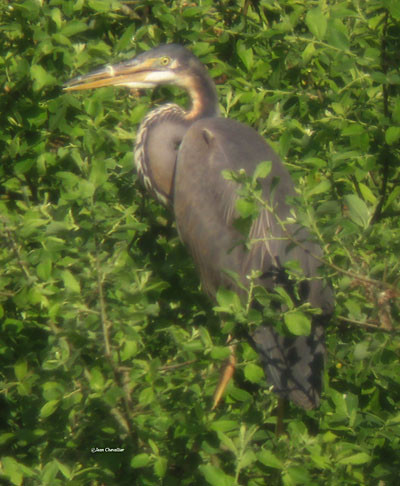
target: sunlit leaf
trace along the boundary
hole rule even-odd
[[[138,468],[145,467],[150,463],[151,459],[150,455],[146,453],[140,453],[133,458],[130,463],[131,467],[135,469]]]
[[[71,271],[67,270],[63,270],[61,274],[65,287],[72,292],[80,293],[80,285],[78,281],[71,272]]]
[[[201,465],[199,468],[201,472],[205,478],[208,483],[213,486],[233,486],[235,483],[234,478],[225,474],[225,472],[219,468],[215,466],[209,465]]]
[[[257,165],[257,166],[253,174],[253,180],[255,180],[259,178],[263,179],[267,177],[270,172],[272,167],[272,163],[269,161],[264,161]]]
[[[248,71],[249,70],[251,69],[253,64],[253,52],[251,48],[250,47],[246,48],[245,44],[241,41],[238,41],[236,49],[238,55],[242,61]]]
[[[14,365],[14,372],[16,377],[18,381],[22,381],[25,377],[27,373],[28,368],[26,360],[22,360],[20,361]]]
[[[295,335],[309,335],[311,330],[311,322],[309,318],[305,314],[300,311],[292,311],[284,314],[284,320],[285,324],[290,332]]]
[[[343,458],[339,460],[339,463],[345,465],[349,465],[347,464],[354,465],[359,465],[364,464],[370,461],[371,459],[370,455],[364,452],[358,452],[360,453],[353,454]]]
[[[325,16],[320,7],[315,7],[307,12],[306,19],[306,23],[310,31],[317,39],[322,40],[325,35],[327,27],[327,20]]]
[[[244,371],[245,378],[254,383],[258,383],[264,379],[264,373],[263,369],[259,366],[255,364],[251,363],[250,363],[245,366]]]
[[[57,84],[56,78],[45,70],[42,66],[38,65],[33,65],[31,68],[31,74],[34,81],[34,90],[39,91],[43,88],[47,86],[51,86]]]
[[[348,207],[349,213],[350,218],[358,225],[364,228],[368,227],[369,222],[371,215],[369,210],[367,206],[364,201],[360,199],[357,195],[351,194],[344,197],[345,202]]]
[[[310,196],[319,194],[324,193],[330,190],[331,186],[331,183],[327,180],[323,180],[316,185],[308,190],[306,194],[306,197],[310,197]]]
[[[391,145],[397,142],[400,138],[400,127],[391,126],[386,130],[385,137],[386,142],[390,145]]]
[[[272,452],[268,450],[264,449],[258,453],[258,460],[263,464],[268,467],[274,468],[281,469],[283,468],[283,464],[281,460]]]
[[[39,414],[41,418],[46,418],[53,414],[55,412],[59,405],[59,400],[50,400],[49,402],[45,403],[41,409],[40,410]]]

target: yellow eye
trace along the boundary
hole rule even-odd
[[[160,64],[163,66],[165,66],[169,64],[170,62],[170,58],[166,56],[160,59]]]

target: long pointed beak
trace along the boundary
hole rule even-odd
[[[68,91],[80,90],[110,86],[122,86],[139,89],[144,88],[152,88],[159,84],[169,82],[172,78],[171,73],[167,71],[161,71],[154,67],[154,59],[148,59],[141,61],[135,59],[114,65],[107,65],[99,68],[88,74],[77,77],[64,84],[64,89]]]

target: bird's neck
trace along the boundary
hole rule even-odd
[[[178,150],[181,142],[186,131],[190,125],[185,118],[185,113],[178,105],[168,104],[160,107],[152,111],[146,116],[138,129],[135,148],[135,164],[140,178],[146,189],[153,193],[162,204],[168,206],[172,205],[175,169]]]
[[[183,78],[181,82],[181,87],[187,91],[192,104],[189,109],[185,114],[185,119],[192,122],[202,118],[219,116],[219,108],[216,88],[214,83],[207,73],[201,73],[188,76]]]

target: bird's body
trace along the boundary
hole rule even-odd
[[[313,408],[319,404],[324,356],[324,324],[334,309],[332,292],[318,274],[321,251],[306,231],[294,223],[282,225],[278,220],[285,221],[291,211],[286,198],[295,195],[293,180],[279,158],[259,134],[248,126],[218,116],[218,105],[214,84],[199,60],[181,45],[161,46],[139,56],[132,61],[100,70],[72,81],[66,89],[81,89],[111,84],[132,87],[152,87],[158,84],[176,84],[187,90],[192,101],[191,110],[185,111],[176,105],[165,105],[148,114],[138,131],[135,153],[136,166],[143,183],[162,203],[171,207],[174,213],[179,234],[192,256],[197,267],[204,290],[214,300],[219,287],[231,289],[242,295],[252,269],[259,271],[261,276],[257,282],[271,292],[278,284],[292,292],[283,266],[290,260],[298,261],[303,273],[301,299],[321,311],[313,320],[310,336],[282,337],[268,322],[258,328],[248,339],[259,353],[267,375],[279,395],[290,399],[303,408]],[[243,242],[243,236],[233,223],[238,215],[235,207],[238,185],[222,176],[224,170],[238,171],[243,168],[250,177],[261,161],[271,161],[272,167],[267,178],[261,181],[263,198],[274,207],[273,212],[263,209],[250,227],[249,240],[254,242],[248,248]],[[231,276],[233,271],[240,278],[241,286]]]
[[[237,189],[236,184],[223,178],[222,171],[244,169],[250,177],[261,161],[272,161],[272,167],[268,178],[262,181],[263,197],[268,201],[271,195],[271,182],[278,180],[273,203],[283,221],[289,216],[290,208],[285,199],[295,194],[291,178],[278,157],[257,132],[246,126],[229,119],[217,118],[206,118],[196,121],[185,133],[178,153],[173,194],[173,204],[177,227],[182,240],[188,247],[198,269],[204,289],[213,299],[220,287],[231,289],[240,294],[242,290],[225,270],[229,270],[239,276],[243,285],[248,287],[251,270],[261,271],[261,276],[257,281],[271,292],[279,282],[279,275],[285,263],[290,260],[300,261],[305,278],[317,277],[319,262],[313,255],[320,256],[321,252],[318,246],[309,241],[309,235],[296,225],[282,227],[277,222],[274,215],[263,209],[252,225],[249,237],[253,242],[249,249],[242,241],[244,236],[235,228]],[[324,354],[323,321],[320,317],[315,319],[311,335],[306,337],[282,337],[273,329],[272,324],[257,329],[251,341],[260,354],[263,364],[276,392],[291,399],[305,408],[311,408],[318,403],[321,389],[321,375]],[[306,300],[314,307],[320,307],[324,315],[332,311],[330,304],[330,290],[320,278],[308,280]],[[295,245],[287,239],[287,231],[291,232],[302,246]],[[202,154],[202,164],[197,163],[193,153]]]

